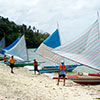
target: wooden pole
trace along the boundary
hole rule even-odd
[[[26,47],[26,51],[27,57],[27,61],[29,61],[29,58],[27,46]],[[23,25],[23,33],[25,39],[25,30]],[[26,38],[25,40],[25,46],[26,44]]]

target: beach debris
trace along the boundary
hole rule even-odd
[[[96,99],[100,99],[100,97],[96,97]]]

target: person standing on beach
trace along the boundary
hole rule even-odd
[[[7,60],[7,58],[5,54],[4,57],[4,64]]]
[[[60,77],[63,77],[64,83],[63,85],[65,86],[65,77],[67,72],[66,67],[63,60],[62,62],[61,60],[61,64],[59,65],[58,76],[58,81],[57,85],[59,85]]]
[[[33,63],[34,67],[34,74],[35,72],[35,75],[37,70],[40,75],[40,73],[38,69],[38,63],[35,58]]]
[[[9,59],[11,71],[11,73],[15,73],[13,71],[15,60],[13,56],[12,55],[10,59]]]

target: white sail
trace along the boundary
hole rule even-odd
[[[25,61],[27,61],[27,52],[25,39],[24,35],[23,35],[20,40],[19,40],[15,46],[5,52],[6,55],[11,56],[13,55],[15,59]]]

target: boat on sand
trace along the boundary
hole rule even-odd
[[[67,75],[67,77],[73,81],[73,82],[81,84],[100,84],[100,77],[99,76],[95,76],[83,75]]]

